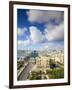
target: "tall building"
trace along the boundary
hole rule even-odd
[[[48,68],[49,66],[49,61],[50,57],[44,56],[40,56],[36,58],[36,62],[37,68]]]
[[[62,53],[54,53],[56,54],[46,55],[41,55],[40,53],[39,57],[36,57],[36,62],[37,68],[42,68],[46,69],[50,67],[50,61],[51,59],[54,63],[58,64],[56,63],[58,62],[62,64],[64,63],[64,54]]]

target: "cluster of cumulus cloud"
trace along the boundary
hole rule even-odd
[[[64,13],[61,11],[50,11],[36,10],[29,10],[28,12],[27,10],[28,21],[31,23],[36,23],[40,24],[43,23],[45,28],[44,29],[42,33],[41,30],[37,29],[39,28],[35,26],[30,26],[29,29],[30,35],[27,40],[19,40],[18,43],[21,44],[28,45],[32,42],[33,43],[39,43],[44,41],[45,40],[50,41],[63,40],[64,36]],[[18,35],[21,35],[27,31],[27,30],[26,26],[24,29],[23,27],[21,31],[19,27],[18,29]],[[56,24],[52,23],[52,21],[53,19]]]

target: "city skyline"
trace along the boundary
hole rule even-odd
[[[26,49],[33,50],[42,50],[53,49],[57,49],[55,48],[59,49],[62,48],[63,50],[64,46],[64,12],[62,11],[42,10],[24,9],[17,9],[17,21],[18,19],[17,24],[17,40],[18,50],[28,50]]]

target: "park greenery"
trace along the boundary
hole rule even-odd
[[[36,71],[32,71],[29,77],[30,80],[40,80],[41,79],[41,75],[39,74],[43,73],[41,71],[37,72]]]
[[[28,79],[31,80],[41,80],[42,79],[42,75],[44,75],[48,75],[49,79],[55,79],[64,78],[64,69],[62,68],[59,68],[55,69],[50,69],[46,70],[46,74],[44,72],[40,71],[36,72],[38,71],[32,71],[29,76]],[[44,79],[47,79],[45,76],[44,77]]]
[[[62,68],[56,68],[58,69],[54,69],[46,70],[46,72],[50,79],[53,79],[64,78],[64,69]]]
[[[31,80],[36,80],[47,79],[47,78],[48,77],[44,76],[43,77],[42,79],[42,75],[45,75],[45,73],[44,72],[40,70],[41,71],[32,71],[29,76],[28,79]]]
[[[24,61],[17,61],[17,69],[21,69],[19,68],[23,67],[24,63]]]

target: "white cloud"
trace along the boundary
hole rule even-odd
[[[48,41],[61,40],[64,38],[64,23],[62,23],[60,24],[55,26],[54,25],[52,29],[46,28],[45,30],[45,34],[46,38]]]
[[[30,38],[34,43],[38,43],[43,41],[45,39],[42,33],[37,27],[33,26],[32,26],[28,29],[30,29]]]
[[[27,28],[25,27],[23,28],[18,28],[17,32],[18,36],[22,36],[27,30]]]
[[[49,22],[50,20],[55,19],[57,23],[58,21],[59,23],[62,19],[63,21],[63,13],[60,11],[50,11],[36,10],[29,10],[28,12],[27,10],[28,19],[30,22],[34,22],[43,23]]]
[[[17,41],[18,47],[28,46],[30,44],[30,40],[19,40]]]
[[[46,23],[44,26],[49,30],[51,30],[56,26],[50,23]]]
[[[57,50],[65,48],[64,47],[64,45],[59,43],[49,42],[47,43],[45,43],[41,46],[40,47],[41,50],[55,50],[53,49]]]

